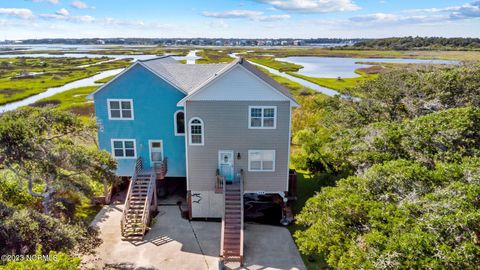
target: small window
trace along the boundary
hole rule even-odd
[[[175,134],[176,136],[180,136],[185,134],[185,119],[184,112],[182,111],[177,111],[174,115],[174,122]]]
[[[276,106],[249,106],[249,129],[276,129]]]
[[[112,142],[112,152],[114,157],[117,158],[136,158],[135,140],[129,140],[113,139]]]
[[[189,134],[190,140],[189,138],[190,145],[204,145],[204,133],[203,121],[198,118],[194,118],[190,120],[189,129]]]
[[[109,99],[108,101],[109,119],[112,120],[133,120],[133,101],[130,99]]]
[[[248,153],[248,170],[254,172],[271,172],[275,171],[275,150],[249,150]]]

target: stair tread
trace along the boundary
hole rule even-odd
[[[240,243],[240,238],[236,239],[230,238],[226,239],[224,239],[224,247],[225,245],[228,246],[238,246]]]
[[[225,249],[224,248],[224,253],[229,253],[230,256],[232,256],[232,253],[235,254],[239,253],[238,254],[241,252],[239,250]]]

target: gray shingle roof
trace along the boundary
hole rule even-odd
[[[188,65],[179,63],[171,57],[163,57],[144,61],[141,61],[143,64],[156,73],[186,92],[189,93],[203,83],[228,66],[228,64],[202,64]]]
[[[268,75],[247,61],[241,58],[235,60],[227,64],[197,64],[193,65],[181,64],[172,57],[168,56],[164,56],[158,58],[140,61],[141,63],[161,77],[168,81],[180,89],[186,92],[188,96],[203,87],[203,85],[214,79],[217,76],[229,70],[238,64],[242,66],[284,95],[295,103],[297,103],[288,89],[274,80]]]

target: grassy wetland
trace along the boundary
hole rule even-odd
[[[47,98],[45,98],[31,105],[37,107],[55,107],[61,110],[68,111],[81,116],[88,117],[92,117],[94,112],[93,105],[93,101],[87,99],[87,96],[98,88],[100,86],[90,86],[84,87],[76,88],[56,94]]]
[[[111,61],[107,58],[28,58],[19,57],[15,58],[0,58],[0,105],[20,100],[46,91],[48,88],[62,86],[70,82],[93,76],[103,71],[121,68],[124,68],[131,64],[131,59],[123,59]]]

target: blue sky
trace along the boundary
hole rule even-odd
[[[230,0],[67,0],[0,0],[0,39],[50,38],[115,37],[205,37],[278,38],[345,37],[349,38],[364,37],[415,36],[480,37],[480,1],[435,0],[253,0],[234,1]]]

